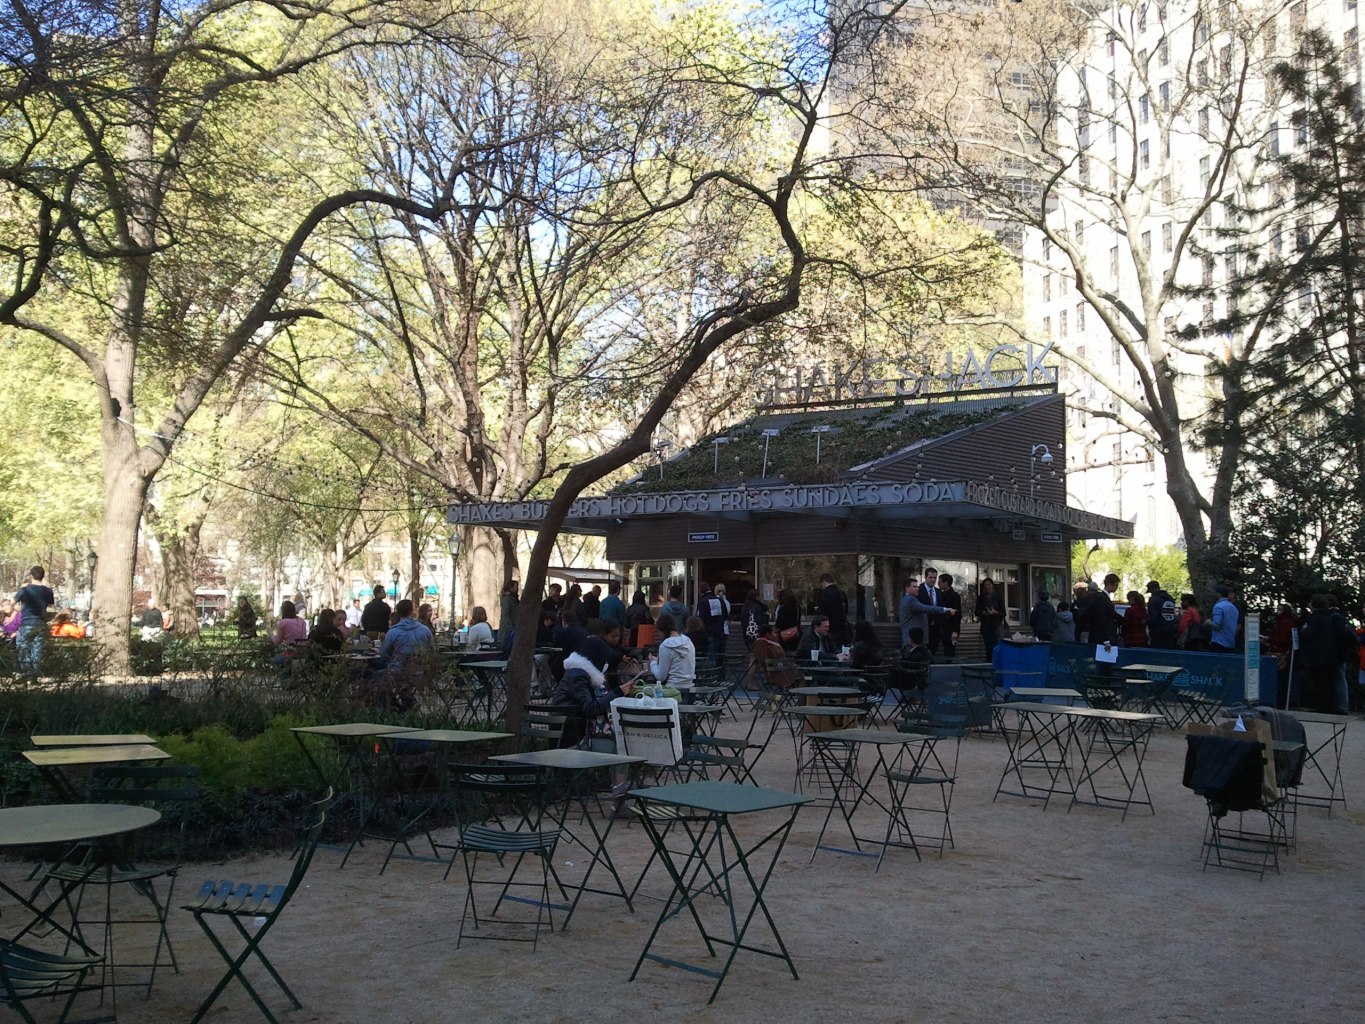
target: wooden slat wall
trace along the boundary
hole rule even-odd
[[[1021,492],[1027,493],[1029,484],[1029,453],[1034,444],[1042,443],[1049,446],[1054,460],[1049,469],[1056,475],[1048,475],[1040,464],[1035,494],[1050,500],[1065,501],[1065,398],[1061,395],[1044,398],[1022,410],[982,426],[961,438],[931,447],[921,453],[888,463],[867,474],[867,478],[900,482],[935,480],[971,480],[984,482],[992,477],[1003,486],[1011,486],[1011,480],[1017,481]]]

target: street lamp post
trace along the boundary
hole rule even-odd
[[[95,574],[98,561],[98,556],[92,546],[85,555],[85,561],[88,571],[88,592],[86,613],[88,621],[93,621],[93,594],[95,582]]]
[[[455,600],[458,571],[458,560],[463,544],[463,536],[457,531],[451,534],[448,543],[448,552],[451,558],[451,582],[448,615],[450,627],[452,634],[456,629]]]
[[[399,599],[399,590],[398,588],[401,576],[398,568],[394,567],[391,574],[391,578],[393,589],[395,604]]]

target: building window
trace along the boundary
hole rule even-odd
[[[1162,82],[1159,87],[1159,98],[1160,106],[1163,111],[1169,111],[1170,107],[1170,82]]]
[[[1152,239],[1150,230],[1146,230],[1141,233],[1141,244],[1144,257],[1150,258],[1151,254],[1151,249]]]
[[[1168,38],[1163,38],[1160,43],[1158,51],[1159,55],[1159,64],[1162,66],[1168,66],[1170,58],[1170,47]]]
[[[1138,14],[1138,31],[1146,31],[1147,27],[1148,13],[1148,4],[1145,3],[1140,6]]]
[[[1111,122],[1109,126],[1108,133],[1110,144],[1116,146],[1117,144],[1117,122]]]
[[[1302,29],[1306,11],[1306,4],[1305,0],[1301,0],[1290,7],[1290,26],[1292,30],[1297,31]]]
[[[1209,36],[1209,28],[1206,22],[1200,20],[1195,29],[1195,38],[1196,46],[1202,46],[1208,42]]]
[[[1085,329],[1085,307],[1084,303],[1078,303],[1075,307],[1075,322],[1076,330],[1078,334],[1082,333]]]
[[[1140,169],[1145,170],[1150,169],[1150,147],[1148,141],[1144,140],[1139,143],[1139,163]]]
[[[1270,122],[1268,133],[1268,148],[1270,156],[1277,158],[1280,154],[1279,127],[1278,122]]]
[[[1074,238],[1078,247],[1082,244],[1084,237],[1084,223],[1077,223],[1074,228]]]
[[[1043,319],[1043,332],[1045,337],[1051,338],[1052,334],[1051,317],[1046,315]]]
[[[1283,237],[1281,229],[1278,226],[1272,229],[1270,240],[1272,250],[1278,255],[1283,254]]]
[[[1119,249],[1116,245],[1110,248],[1110,273],[1111,277],[1117,280],[1119,273]]]
[[[1211,125],[1211,112],[1209,106],[1202,107],[1198,114],[1198,130],[1201,135],[1206,136],[1209,134]]]
[[[1042,247],[1043,259],[1046,261],[1051,259],[1052,251],[1052,244],[1049,239],[1045,238],[1043,240]]]
[[[1144,124],[1148,123],[1150,115],[1150,104],[1148,95],[1145,93],[1139,97],[1139,117],[1140,123]]]
[[[1302,110],[1293,111],[1292,118],[1292,122],[1294,126],[1295,141],[1297,146],[1304,147],[1308,144],[1308,130],[1306,113]]]
[[[1203,303],[1201,324],[1206,327],[1212,324],[1214,316],[1214,305],[1211,300],[1207,300]]]
[[[1210,167],[1210,159],[1207,155],[1200,159],[1199,165],[1200,183],[1201,188],[1207,189],[1211,178]]]
[[[1107,54],[1112,60],[1116,55],[1116,33],[1109,31],[1107,38]]]
[[[1044,275],[1043,282],[1043,300],[1046,302],[1052,300],[1052,274],[1050,272]]]
[[[1203,286],[1208,287],[1212,286],[1214,279],[1214,260],[1212,256],[1205,256],[1202,262],[1202,282]]]
[[[1310,234],[1308,222],[1306,218],[1300,218],[1296,220],[1295,229],[1295,237],[1297,250],[1302,252],[1308,249],[1310,242]]]
[[[1167,222],[1162,225],[1162,237],[1163,251],[1168,253],[1173,250],[1173,228],[1171,222]]]
[[[1063,310],[1059,314],[1058,325],[1058,336],[1064,338],[1068,336],[1068,315],[1067,311]]]

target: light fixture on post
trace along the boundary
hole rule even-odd
[[[451,561],[451,584],[448,605],[448,614],[450,629],[454,631],[456,623],[456,611],[455,602],[458,568],[458,560],[463,547],[463,535],[457,530],[450,535],[447,546]]]
[[[399,569],[395,566],[392,571],[391,577],[393,588],[393,592],[394,600],[397,601],[399,594],[398,587],[401,577]]]
[[[810,432],[816,436],[817,443],[816,450],[816,465],[819,465],[821,458],[821,443],[823,434],[828,433],[832,428],[827,425],[813,427]]]
[[[766,480],[769,457],[769,446],[772,438],[780,435],[781,431],[775,428],[767,428],[762,431],[762,435],[764,439],[764,455],[761,476]]]
[[[718,474],[719,466],[718,462],[720,446],[729,443],[736,439],[728,436],[718,436],[713,439],[713,472]]]
[[[664,480],[664,464],[666,460],[666,452],[669,448],[674,447],[673,443],[667,440],[663,440],[654,445],[652,450],[659,457],[659,476],[660,480]]]
[[[1039,443],[1032,445],[1030,453],[1030,498],[1034,497],[1036,481],[1036,467],[1039,462],[1045,467],[1050,467],[1054,459],[1047,444]]]
[[[88,571],[88,583],[87,618],[93,619],[93,594],[95,583],[95,574],[98,561],[98,555],[91,545],[85,557],[85,561]]]

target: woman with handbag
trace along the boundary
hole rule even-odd
[[[801,638],[801,617],[800,608],[794,595],[790,590],[784,589],[779,594],[774,625],[781,646],[790,653],[797,649]]]

